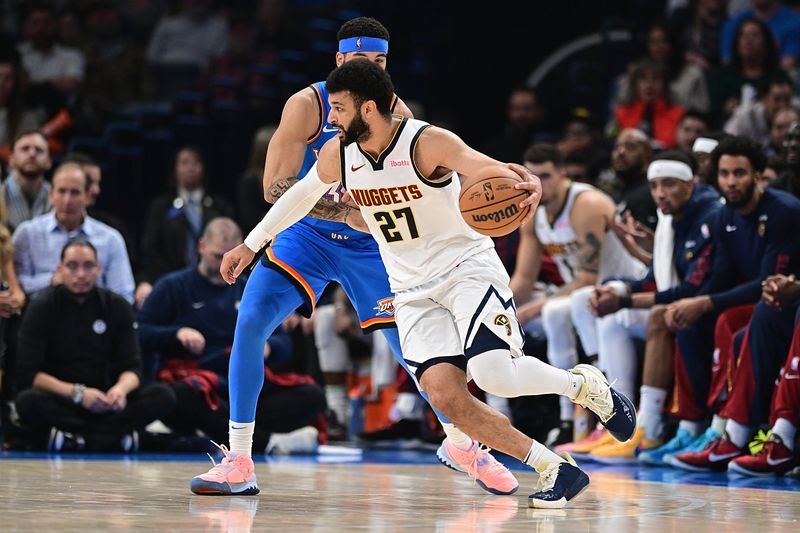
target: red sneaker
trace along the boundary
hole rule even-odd
[[[759,452],[753,455],[746,455],[733,460],[728,465],[728,471],[748,476],[770,476],[783,475],[796,465],[796,460],[792,451],[784,445],[780,437],[772,433]]]
[[[671,464],[679,468],[694,471],[725,471],[730,461],[746,454],[745,450],[739,448],[729,440],[727,433],[718,439],[713,440],[705,449],[700,452],[685,452],[672,457]]]

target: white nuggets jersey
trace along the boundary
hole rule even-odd
[[[386,149],[376,159],[365,151],[356,143],[341,147],[340,158],[343,184],[358,205],[370,231],[378,243],[381,255],[387,271],[392,291],[396,293],[416,287],[447,273],[467,258],[494,247],[493,241],[470,228],[463,219],[458,204],[460,181],[454,172],[435,182],[420,174],[414,160],[415,146],[422,132],[431,125],[418,120],[403,118]]]
[[[581,183],[571,183],[563,207],[552,224],[548,220],[546,211],[543,205],[538,208],[535,217],[535,229],[537,237],[546,253],[553,259],[565,284],[573,281],[579,269],[577,253],[577,237],[571,224],[570,218],[575,200],[580,194],[588,190],[597,190],[592,185]],[[625,277],[640,277],[646,270],[646,266],[630,255],[612,231],[607,231],[603,240],[598,279],[603,279],[610,276]]]

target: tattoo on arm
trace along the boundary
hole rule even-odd
[[[589,273],[598,274],[600,263],[601,242],[592,232],[588,232],[584,241],[578,243],[577,260],[579,269]]]
[[[345,222],[347,215],[351,209],[349,206],[322,197],[307,215],[313,218],[337,222]],[[279,178],[273,183],[268,192],[269,200],[272,203],[276,202],[286,191],[300,180],[295,177]]]

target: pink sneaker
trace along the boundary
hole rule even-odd
[[[437,457],[442,464],[450,468],[467,474],[474,479],[479,486],[490,493],[501,495],[509,495],[515,493],[520,486],[513,474],[490,454],[488,449],[475,442],[470,450],[464,451],[452,444],[447,437],[437,451]]]
[[[212,442],[224,453],[224,459],[218,464],[210,456],[213,466],[207,473],[194,477],[190,483],[190,490],[194,493],[200,495],[254,495],[260,493],[251,457],[230,452],[224,445],[219,445]]]

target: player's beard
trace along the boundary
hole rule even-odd
[[[727,194],[724,194],[726,200],[726,204],[732,208],[737,209],[746,206],[751,200],[755,192],[756,186],[756,181],[757,180],[753,179],[746,188],[742,190],[741,196],[738,200],[734,201],[729,198]]]
[[[344,130],[344,137],[343,141],[346,146],[354,142],[363,141],[367,140],[371,134],[369,127],[362,118],[360,110],[353,119],[348,128]]]

